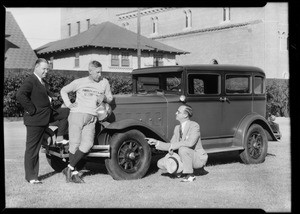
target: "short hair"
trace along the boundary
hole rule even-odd
[[[193,114],[192,107],[186,104],[185,105],[181,105],[185,107],[184,110],[188,115],[189,118],[193,116]]]
[[[102,64],[99,62],[95,60],[92,61],[88,64],[92,64],[95,68],[102,67]]]
[[[35,67],[41,63],[43,62],[49,64],[49,63],[46,59],[42,58],[38,58],[35,63]]]

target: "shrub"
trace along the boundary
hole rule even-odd
[[[289,116],[290,109],[289,94],[289,84],[288,80],[276,79],[267,79],[266,84],[266,96],[267,100],[266,111],[266,115],[271,114],[277,116]]]
[[[16,97],[17,90],[19,89],[23,82],[33,71],[13,71],[5,71],[4,81],[3,102],[3,113],[4,117],[19,117],[23,116],[23,108],[17,100]],[[80,77],[75,71],[73,75],[71,72],[62,72],[54,71],[49,73],[48,74],[46,80],[49,84],[51,93],[52,92],[56,95],[54,96],[59,96],[61,88],[76,79]],[[106,77],[109,81],[111,85],[111,89],[113,94],[127,94],[132,92],[132,84],[130,75],[124,75],[110,74],[109,76],[107,75]],[[74,102],[76,98],[76,93],[69,93],[70,102]],[[59,107],[62,103],[61,99],[53,102],[54,108]]]

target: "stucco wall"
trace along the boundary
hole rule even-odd
[[[85,48],[83,49],[74,49],[67,51],[59,53],[54,53],[49,55],[41,56],[49,60],[53,56],[53,69],[62,70],[88,70],[88,65],[91,60],[95,60],[99,61],[102,65],[103,71],[112,72],[130,72],[134,69],[138,68],[137,52],[132,50],[126,50],[129,53],[129,61],[130,67],[115,66],[111,66],[111,54],[121,54],[122,51],[126,51],[124,50],[114,49],[90,48]],[[143,52],[141,56],[141,67],[148,67],[153,66],[153,58],[154,52]],[[175,55],[170,53],[163,53],[163,65],[176,65],[176,60]],[[75,53],[80,52],[79,61],[79,67],[75,67]],[[121,55],[120,56],[119,56],[121,61]]]

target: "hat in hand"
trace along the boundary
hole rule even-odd
[[[172,155],[168,153],[166,156],[166,168],[168,173],[172,174],[179,173],[183,171],[183,164],[181,160],[179,155],[178,154],[174,152]]]

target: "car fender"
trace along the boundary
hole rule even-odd
[[[233,140],[233,144],[236,146],[243,146],[244,144],[244,142],[245,136],[249,128],[252,124],[257,124],[261,126],[265,131],[268,138],[268,140],[274,141],[278,141],[274,134],[273,133],[271,128],[268,123],[266,119],[260,115],[256,113],[251,113],[244,117],[240,123],[235,133],[234,139]]]
[[[167,141],[166,137],[162,134],[158,132],[150,126],[149,125],[134,119],[126,119],[119,121],[115,122],[105,125],[104,129],[99,133],[98,138],[98,143],[101,144],[108,144],[109,135],[113,133],[119,132],[123,132],[132,129],[136,129],[142,132],[146,137],[150,137],[158,139],[165,141]]]

